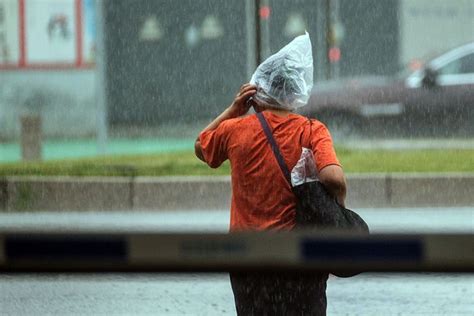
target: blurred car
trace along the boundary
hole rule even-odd
[[[474,136],[474,42],[458,47],[418,65],[418,69],[404,72],[392,77],[367,77],[353,78],[316,84],[309,102],[299,113],[318,119],[326,124],[336,139],[358,135],[374,136],[429,136],[434,137],[457,136]]]

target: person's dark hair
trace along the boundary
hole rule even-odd
[[[269,93],[271,95],[278,95],[285,98],[287,101],[291,102],[295,99],[297,95],[301,94],[301,89],[296,80],[299,76],[296,69],[287,69],[279,69],[276,73],[272,74],[273,76]]]

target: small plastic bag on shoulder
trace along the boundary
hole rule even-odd
[[[257,68],[250,81],[251,84],[255,84],[258,88],[257,92],[254,98],[268,104],[288,110],[293,110],[303,106],[308,102],[313,84],[313,63],[311,41],[307,31],[305,34],[297,37],[275,54],[269,57],[262,63]]]
[[[300,157],[298,161],[294,167],[291,172],[291,181],[293,187],[300,185],[304,183],[318,181],[318,175],[312,151],[308,148],[302,146],[302,152]]]

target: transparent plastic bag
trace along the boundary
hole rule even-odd
[[[294,168],[292,169],[291,174],[291,181],[293,187],[300,185],[304,183],[318,181],[316,165],[314,160],[312,151],[306,147],[302,147],[302,152],[300,157]]]
[[[279,51],[260,64],[251,78],[250,83],[257,85],[258,90],[254,98],[276,107],[291,110],[304,106],[308,102],[313,84],[313,63],[311,43],[309,35],[307,32],[305,34],[297,37]]]

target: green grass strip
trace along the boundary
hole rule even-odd
[[[21,162],[0,164],[0,176],[27,175],[99,176],[163,176],[186,175],[230,175],[230,167],[228,162],[224,163],[219,169],[212,169],[197,159],[192,151],[183,151],[171,153],[96,157],[70,160],[60,160],[41,162]],[[337,153],[346,173],[379,173],[422,172],[474,172],[474,150],[470,149],[448,150],[439,149],[433,150],[354,150],[339,148]]]

